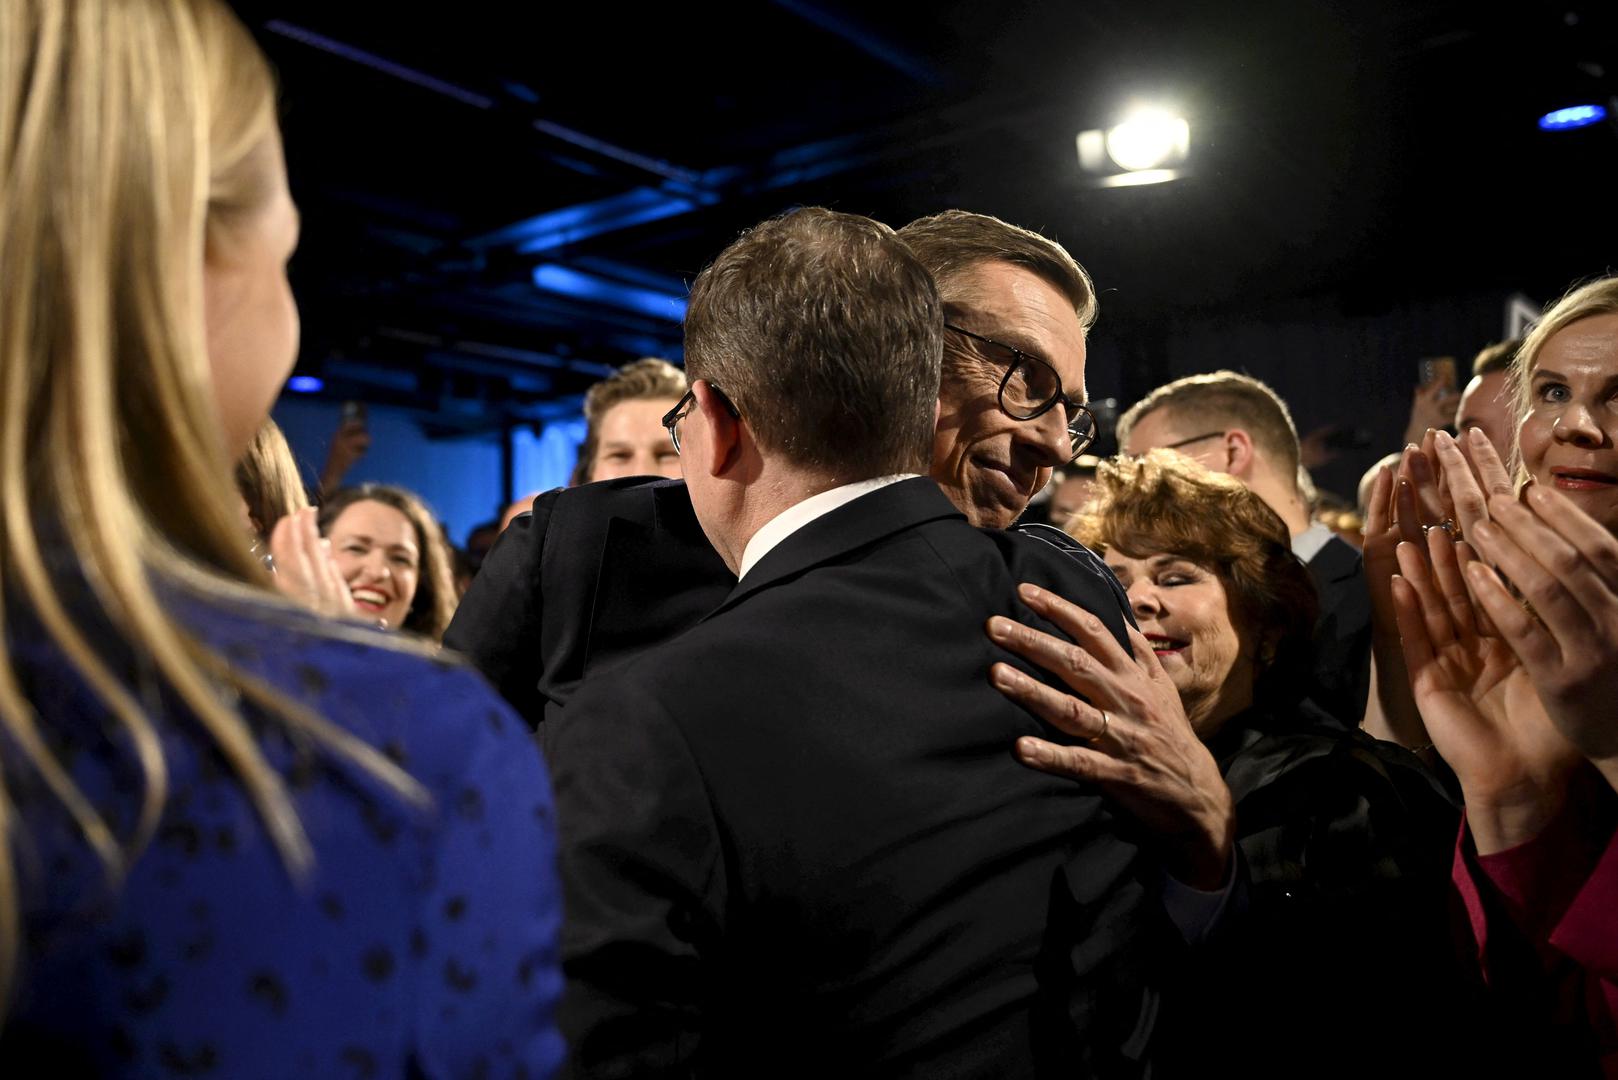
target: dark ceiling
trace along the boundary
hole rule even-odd
[[[1549,108],[1618,93],[1614,5],[1253,0],[1249,2],[942,0],[925,4],[806,0],[700,5],[457,3],[416,5],[255,1],[236,4],[280,71],[289,169],[306,228],[293,273],[306,325],[300,370],[323,376],[330,394],[413,408],[437,432],[484,430],[576,411],[579,392],[609,367],[644,354],[678,355],[680,298],[689,279],[742,228],[795,204],[825,204],[897,224],[954,205],[996,214],[1059,239],[1087,266],[1103,291],[1102,322],[1114,335],[1161,320],[1313,300],[1326,316],[1359,305],[1519,288],[1543,298],[1618,261],[1618,127],[1543,134],[1534,119]],[[1077,168],[1074,133],[1108,123],[1133,99],[1171,100],[1192,122],[1191,175],[1166,185],[1109,189],[1089,187]]]

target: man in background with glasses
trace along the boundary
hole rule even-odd
[[[1370,600],[1361,554],[1322,524],[1314,521],[1299,482],[1300,444],[1287,405],[1266,383],[1231,370],[1184,377],[1154,390],[1119,417],[1117,439],[1125,454],[1140,455],[1153,448],[1174,449],[1211,469],[1238,478],[1276,512],[1291,532],[1293,551],[1310,570],[1320,596],[1321,612],[1315,635],[1315,668],[1309,697],[1349,728],[1362,726],[1369,695],[1372,633]]]

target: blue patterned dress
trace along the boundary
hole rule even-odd
[[[413,808],[356,767],[292,742],[278,725],[249,713],[270,763],[285,777],[317,860],[305,881],[292,880],[241,785],[183,708],[131,659],[121,666],[155,718],[170,772],[170,797],[155,839],[121,885],[112,885],[65,813],[6,746],[6,780],[18,807],[24,949],[0,1044],[0,1075],[159,1077],[545,1077],[556,1071],[564,1052],[552,1016],[561,986],[556,949],[560,915],[549,788],[544,766],[523,725],[471,670],[385,647],[386,638],[360,629],[335,638],[296,613],[181,601],[175,607],[190,628],[230,660],[390,756],[433,795],[433,809]],[[79,784],[125,836],[134,826],[142,791],[131,748],[118,742],[107,712],[42,634],[13,618],[9,644],[50,741]]]

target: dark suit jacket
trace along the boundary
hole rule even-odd
[[[581,680],[691,626],[722,601],[736,581],[702,533],[683,482],[638,476],[548,492],[535,498],[532,511],[515,519],[488,555],[445,635],[444,644],[463,653],[535,728],[542,722],[547,707],[560,708]]]
[[[931,481],[920,477],[866,495],[810,523],[767,554],[715,612],[687,632],[584,687],[548,726],[566,893],[564,1026],[576,1074],[595,1076],[1031,1077],[1139,1074],[1157,1006],[1151,971],[1164,922],[1144,859],[1092,787],[1029,770],[1010,751],[1020,734],[1061,738],[989,686],[988,665],[1013,658],[990,644],[983,623],[996,612],[1042,625],[1014,596],[1018,581],[1041,582],[1095,612],[1121,642],[1125,624],[1111,585],[1089,565],[1038,539],[971,528]]]
[[[1315,631],[1313,680],[1307,696],[1349,729],[1359,729],[1365,713],[1370,681],[1371,621],[1370,598],[1361,555],[1350,545],[1334,535],[1306,565],[1315,582],[1320,597],[1320,616]]]

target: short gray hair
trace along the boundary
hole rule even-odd
[[[765,221],[728,246],[692,285],[685,325],[686,368],[690,378],[711,381],[730,399],[762,447],[782,454],[797,465],[851,479],[897,472],[926,472],[930,459],[943,339],[943,308],[931,275],[889,227],[868,218],[811,207]]]

